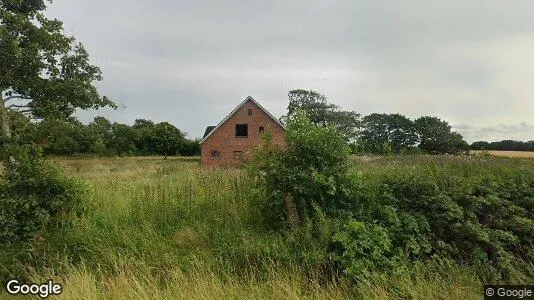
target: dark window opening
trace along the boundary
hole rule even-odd
[[[243,158],[243,151],[234,151],[234,158],[241,159]]]
[[[248,135],[248,124],[236,124],[236,126],[235,133],[236,137],[247,137]]]
[[[221,151],[217,150],[213,150],[210,152],[210,156],[213,158],[219,158],[221,154]]]
[[[248,109],[248,116],[252,116],[252,109]]]
[[[259,133],[264,133],[264,128],[265,127],[261,126],[259,128]]]

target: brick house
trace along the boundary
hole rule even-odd
[[[249,96],[216,126],[208,126],[201,141],[201,159],[203,167],[238,165],[244,160],[250,157],[252,149],[260,143],[262,134],[268,130],[273,136],[273,143],[283,147],[285,144],[285,129],[282,123],[273,116],[251,97]]]

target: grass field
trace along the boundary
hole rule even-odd
[[[479,155],[487,154],[495,156],[503,157],[520,158],[534,158],[534,152],[522,151],[504,151],[490,150],[488,151],[484,150],[479,150],[477,151],[472,151],[474,154]]]
[[[288,233],[267,231],[261,225],[259,213],[250,194],[250,183],[241,170],[202,170],[197,159],[151,157],[153,158],[56,158],[69,174],[87,183],[88,195],[85,212],[68,228],[40,237],[30,249],[3,249],[0,253],[0,269],[5,269],[13,275],[37,281],[53,278],[63,283],[64,292],[59,299],[333,299],[477,299],[482,297],[482,282],[477,275],[475,267],[439,260],[417,264],[405,274],[395,275],[376,271],[363,276],[356,282],[350,281],[340,274],[316,264],[311,258],[300,254],[312,252],[306,243],[292,238]],[[486,172],[491,169],[497,172],[501,167],[534,168],[534,161],[517,159],[464,157],[423,157],[394,157],[355,161],[354,166],[372,179],[375,174],[388,171],[416,170],[430,164],[464,172]],[[532,277],[524,281],[532,283]]]

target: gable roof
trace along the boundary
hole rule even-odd
[[[285,130],[285,126],[276,118],[264,108],[250,96],[249,96],[242,102],[230,113],[209,132],[208,133],[208,129],[213,126],[208,126],[208,127],[204,136],[200,143],[201,144],[207,139],[215,132],[231,117],[242,107],[249,101],[253,102],[256,106],[257,106],[279,125]]]
[[[215,129],[216,126],[207,126],[207,127],[203,136],[204,139],[213,129]]]

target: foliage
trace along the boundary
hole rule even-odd
[[[45,18],[46,3],[42,0],[30,1],[6,0],[0,3],[0,37],[2,53],[0,61],[0,97],[2,97],[2,106],[28,114],[35,118],[52,117],[68,117],[78,108],[86,109],[108,106],[116,106],[107,98],[99,95],[92,82],[102,80],[100,69],[90,64],[88,54],[81,43],[76,43],[74,37],[64,35],[62,24],[59,20]]]
[[[317,126],[329,127],[329,126],[333,127],[341,133],[347,142],[354,141],[357,137],[360,121],[359,119],[360,115],[352,111],[343,111],[337,106],[327,102],[327,97],[315,91],[308,91],[300,89],[289,91],[288,117],[300,110],[302,110],[306,112],[311,123]]]
[[[530,141],[526,142],[511,140],[501,140],[503,141],[493,142],[478,141],[473,143],[470,147],[471,150],[488,150],[509,151],[534,151],[534,141]]]
[[[287,142],[285,150],[272,149],[268,139],[256,152],[249,169],[255,181],[267,221],[279,228],[288,223],[293,226],[292,215],[296,214],[299,220],[311,220],[312,225],[319,223],[323,214],[328,222],[343,225],[318,240],[331,239],[332,244],[329,250],[345,272],[355,278],[372,269],[389,270],[398,273],[405,272],[413,263],[438,257],[485,266],[493,271],[493,279],[508,279],[518,270],[525,268],[524,262],[533,258],[528,250],[534,239],[534,215],[532,201],[534,194],[534,169],[516,169],[511,173],[500,171],[492,174],[485,171],[465,169],[453,172],[434,163],[421,170],[406,169],[401,172],[384,172],[370,181],[348,167],[348,148],[335,129],[312,124],[304,113],[297,111],[288,120]],[[421,118],[417,123],[430,126],[424,134],[425,146],[442,149],[436,151],[455,152],[459,150],[452,141],[461,139],[447,124],[436,119]],[[448,134],[442,146],[441,140],[433,136],[439,129],[431,128],[432,124],[441,126],[442,134]],[[381,152],[389,154],[392,150],[390,141],[384,141]],[[313,252],[320,257],[325,257],[324,247]]]
[[[451,127],[447,122],[435,117],[423,116],[414,121],[399,113],[389,114],[373,113],[364,117],[360,120],[360,115],[353,111],[342,111],[338,106],[327,101],[327,97],[315,91],[299,89],[289,91],[288,115],[282,118],[286,119],[301,109],[306,112],[311,123],[318,126],[335,128],[343,137],[345,141],[351,148],[351,153],[368,153],[384,155],[418,153],[416,147],[428,154],[459,154],[467,151],[469,147],[460,134],[451,131]]]
[[[349,237],[361,231],[350,230],[344,225],[354,222],[364,223],[369,232],[380,232],[387,228],[392,249],[405,249],[398,241],[410,239],[394,240],[396,227],[401,234],[410,220],[398,222],[390,209],[381,209],[372,222],[364,215],[387,187],[381,187],[386,179],[393,180],[397,177],[406,184],[411,177],[430,178],[442,190],[456,191],[460,187],[478,186],[482,177],[492,177],[498,181],[516,178],[527,183],[533,176],[534,160],[425,155],[421,156],[399,156],[353,159],[350,163],[351,188],[355,205],[351,206],[352,216],[333,219],[316,220],[312,234],[304,234],[272,229],[262,224],[261,212],[252,191],[254,184],[238,169],[201,169],[196,158],[171,158],[166,161],[158,158],[59,158],[69,175],[86,181],[90,186],[91,202],[83,202],[86,211],[72,225],[57,231],[49,231],[37,242],[26,248],[0,247],[0,281],[9,278],[27,278],[29,282],[43,282],[53,277],[68,287],[59,298],[139,298],[229,298],[246,299],[255,298],[401,299],[471,299],[480,297],[482,284],[529,284],[533,277],[532,265],[511,273],[508,279],[494,277],[499,274],[489,262],[481,263],[433,257],[429,260],[426,251],[418,258],[414,255],[405,269],[401,260],[395,262],[396,251],[383,251],[383,257],[397,267],[393,273],[387,266],[375,265],[369,257],[354,255],[355,259],[366,259],[366,269],[353,268],[357,277],[341,272],[346,265],[336,258],[344,253],[334,248],[325,248],[333,234],[347,232]],[[522,186],[526,196],[532,193],[532,187]],[[308,222],[303,222],[302,230],[308,232]],[[361,234],[371,241],[375,236]],[[419,235],[427,235],[423,229]],[[524,251],[532,251],[529,245]]]
[[[265,211],[271,223],[276,227],[292,222],[291,217],[295,215],[297,222],[306,219],[313,219],[316,215],[314,206],[328,215],[337,214],[343,207],[348,197],[347,183],[348,159],[349,150],[342,137],[333,127],[323,127],[312,124],[304,111],[299,110],[288,117],[287,128],[286,146],[283,151],[272,146],[268,134],[264,144],[257,149],[249,166],[250,175],[258,181],[258,186],[266,197]]]
[[[30,119],[24,115],[18,112],[14,111],[8,111],[9,116],[8,117],[12,125],[13,129],[11,133],[11,139],[9,140],[4,136],[0,136],[0,144],[2,148],[10,142],[16,145],[22,145],[32,143],[34,138],[36,135],[36,126],[32,123]],[[0,123],[3,123],[1,119],[0,118]]]
[[[166,121],[155,125],[151,133],[151,140],[154,145],[155,152],[166,157],[169,155],[179,155],[180,151],[180,146],[185,138],[181,131]]]
[[[337,259],[350,275],[356,276],[370,267],[401,270],[409,263],[434,257],[448,258],[461,262],[467,261],[491,270],[489,280],[509,279],[519,269],[525,268],[524,262],[533,260],[532,253],[525,250],[531,247],[534,236],[534,214],[532,202],[534,194],[534,169],[513,168],[509,167],[490,169],[473,165],[469,160],[458,166],[450,165],[441,166],[432,162],[426,167],[392,169],[384,170],[372,178],[363,178],[362,183],[375,181],[373,189],[357,186],[354,192],[358,205],[353,211],[353,216],[335,236]],[[370,246],[379,243],[386,245],[376,250]]]
[[[192,156],[200,154],[200,144],[198,139],[191,140],[186,138],[179,129],[166,122],[155,124],[151,121],[137,119],[133,126],[119,123],[113,123],[103,117],[95,117],[93,121],[86,126],[73,117],[62,119],[46,118],[37,122],[32,122],[28,117],[16,112],[11,112],[11,121],[13,126],[12,141],[18,145],[30,144],[34,143],[41,146],[45,154],[56,155],[90,154],[105,155],[164,155],[166,151],[168,155],[181,155]]]
[[[8,150],[8,155],[13,159],[5,161],[7,165],[4,169],[3,179],[0,185],[0,242],[5,243],[29,240],[41,232],[51,227],[56,227],[70,220],[72,214],[80,205],[81,196],[83,192],[79,184],[65,176],[57,165],[45,161],[38,146],[27,146],[13,147]]]
[[[407,149],[413,149],[418,141],[418,136],[414,122],[402,115],[398,114],[378,114],[374,113],[363,118],[362,123],[362,129],[360,135],[360,141],[367,152],[378,154],[388,154],[388,152],[399,154]],[[383,151],[389,148],[390,151]],[[386,148],[383,146],[387,144]]]
[[[451,127],[447,122],[435,117],[424,116],[415,120],[414,122],[420,137],[419,147],[428,153],[435,154],[445,154],[443,153],[456,154],[468,150],[468,144],[463,139],[461,135],[455,132],[451,132]]]

